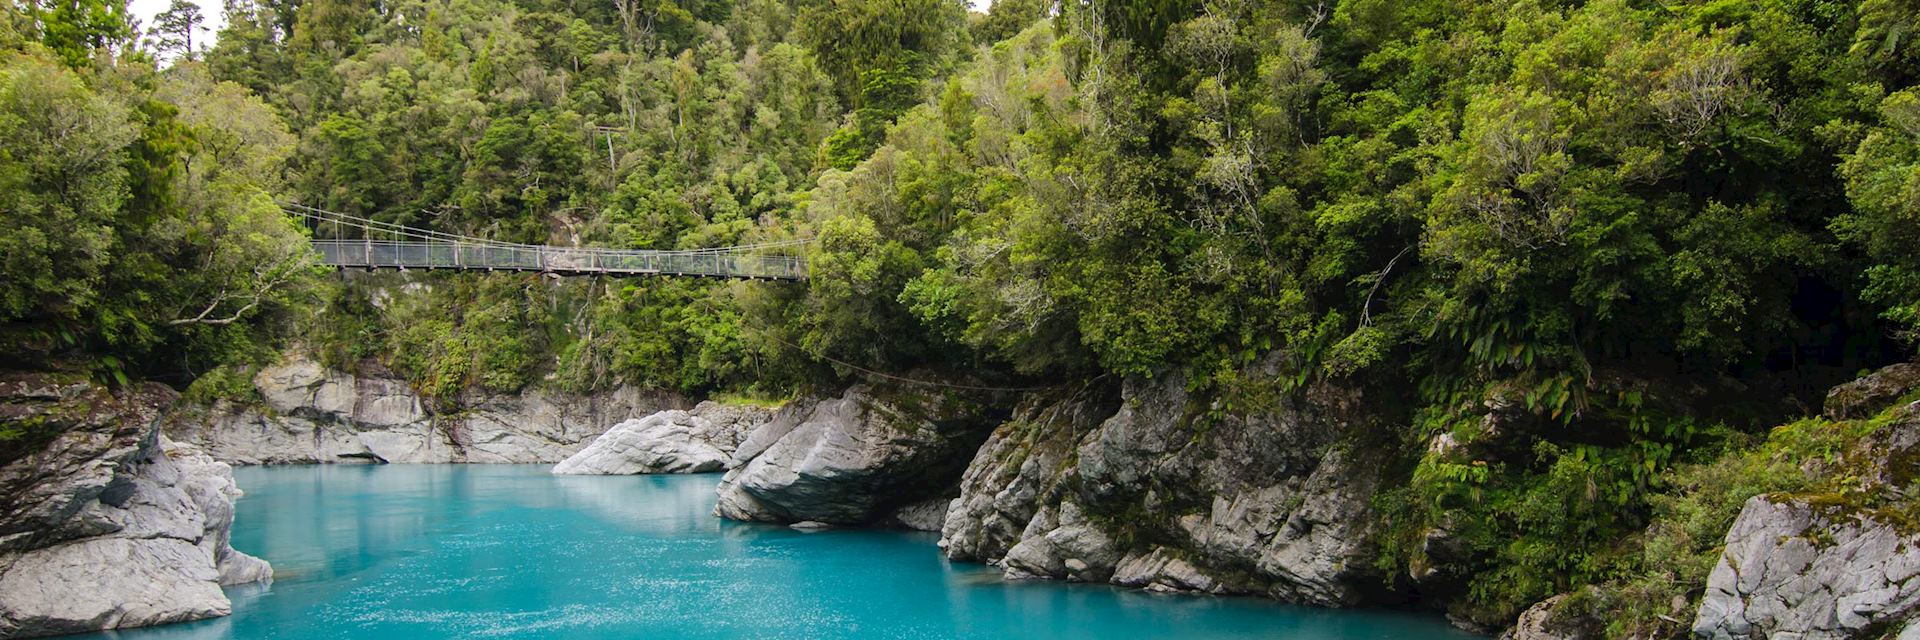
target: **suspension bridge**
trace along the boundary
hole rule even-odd
[[[810,241],[804,239],[690,250],[653,250],[570,247],[508,243],[373,220],[293,203],[280,203],[284,210],[301,218],[312,233],[312,243],[323,264],[339,268],[544,272],[558,275],[675,276],[781,280],[805,280],[808,272],[803,257],[787,254]]]

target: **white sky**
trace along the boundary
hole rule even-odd
[[[215,36],[224,24],[224,17],[222,13],[222,0],[192,0],[201,7],[205,21],[202,26],[203,32],[195,35],[195,48],[213,44]],[[149,27],[153,24],[155,16],[165,11],[171,5],[171,0],[130,0],[129,10],[141,20],[142,27]],[[967,0],[974,11],[986,12],[994,0]]]
[[[194,35],[195,49],[214,43],[215,36],[224,24],[222,0],[192,0],[200,6],[205,20],[201,26],[202,32]],[[150,29],[154,23],[154,17],[163,12],[171,5],[171,0],[130,0],[129,11],[140,20],[143,29]]]

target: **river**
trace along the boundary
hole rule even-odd
[[[806,533],[782,527],[721,521],[710,514],[717,476],[551,476],[544,465],[342,465],[239,468],[235,475],[247,495],[238,502],[233,545],[273,562],[277,578],[271,586],[230,588],[235,613],[217,620],[90,636],[133,640],[342,638],[424,640],[434,638],[894,638],[919,640],[1029,638],[1256,638],[1318,640],[1474,638],[1431,616],[1389,611],[1315,609],[1250,598],[1166,596],[1093,585],[1003,581],[992,567],[946,562],[935,545],[937,535],[894,531],[834,530]]]

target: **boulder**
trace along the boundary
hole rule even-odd
[[[219,586],[268,579],[272,570],[265,562],[232,549],[228,541],[235,497],[239,496],[228,467],[191,448],[175,447],[159,435],[160,416],[176,398],[162,386],[145,384],[116,394],[83,381],[60,381],[50,374],[7,374],[0,377],[0,422],[52,426],[52,441],[0,467],[0,595],[0,638],[30,637],[149,625],[226,615],[232,607]]]
[[[1726,549],[1711,574],[1693,626],[1695,637],[1719,639],[1798,638],[1871,638],[1890,622],[1912,618],[1920,599],[1920,536],[1902,533],[1895,526],[1852,515],[1834,514],[1803,501],[1756,496],[1748,501],[1726,538]]]
[[[1827,417],[1839,420],[1865,418],[1880,412],[1905,396],[1920,393],[1920,362],[1897,364],[1885,367],[1854,381],[1837,386],[1829,391],[1824,404],[1824,412]]]
[[[552,473],[566,475],[614,475],[717,472],[737,466],[731,454],[746,437],[746,432],[771,417],[772,411],[749,407],[737,407],[708,401],[700,404],[693,411],[671,410],[656,413],[641,419],[622,422],[594,440],[590,445],[556,465]]]
[[[951,394],[923,389],[879,388],[857,384],[837,397],[793,403],[747,435],[734,454],[742,463],[722,478],[715,514],[728,519],[788,523],[810,520],[839,525],[874,523],[902,506],[937,497],[948,490],[991,425],[985,404]]]
[[[1522,613],[1512,627],[1500,635],[1500,640],[1597,640],[1605,636],[1596,631],[1594,621],[1584,615],[1567,610],[1571,601],[1568,595],[1558,595],[1535,604]]]

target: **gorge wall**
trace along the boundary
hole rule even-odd
[[[1285,357],[1275,354],[1241,372],[1258,383],[1229,396],[1194,393],[1181,373],[1067,384],[1036,392],[996,393],[942,386],[868,383],[802,396],[774,409],[727,405],[629,389],[575,397],[543,393],[467,398],[464,412],[435,416],[398,380],[330,372],[310,360],[291,358],[255,377],[262,402],[251,409],[227,405],[174,412],[164,420],[171,435],[209,454],[178,453],[174,459],[254,463],[369,461],[414,462],[560,462],[555,473],[629,474],[728,471],[719,483],[716,516],[737,520],[813,526],[891,526],[936,531],[949,559],[994,564],[1008,577],[1105,583],[1154,591],[1253,595],[1322,606],[1350,606],[1411,600],[1418,576],[1394,578],[1378,569],[1376,494],[1398,484],[1394,443],[1375,441],[1403,430],[1389,410],[1397,400],[1325,381],[1288,388]],[[1693,635],[1706,638],[1840,638],[1920,637],[1906,622],[1920,612],[1920,505],[1906,496],[1920,494],[1920,365],[1897,365],[1833,391],[1827,412],[1835,427],[1865,434],[1834,462],[1808,458],[1803,473],[1854,483],[1830,493],[1754,496],[1727,533],[1718,566],[1686,609]],[[1518,640],[1605,638],[1604,621],[1568,593],[1546,600],[1524,614],[1502,637]]]
[[[164,429],[171,438],[199,446],[217,459],[238,464],[324,463],[361,461],[407,463],[556,463],[572,455],[619,422],[666,410],[691,408],[689,400],[675,393],[625,387],[584,395],[563,394],[534,388],[514,395],[471,392],[457,401],[458,411],[440,412],[400,379],[379,375],[359,376],[332,370],[305,356],[292,354],[254,376],[259,403],[224,402],[172,413]]]
[[[1167,591],[1249,594],[1327,606],[1355,606],[1381,590],[1382,580],[1371,571],[1368,501],[1381,480],[1383,466],[1354,444],[1353,435],[1374,431],[1359,392],[1314,388],[1299,402],[1279,393],[1251,410],[1215,411],[1187,394],[1186,380],[1176,373],[1149,379],[1129,379],[1116,390],[1087,387],[1061,398],[1031,400],[1014,419],[1000,426],[970,465],[947,514],[941,544],[951,559],[999,563],[1008,577],[1050,577]]]
[[[838,397],[798,403],[752,434],[737,454],[745,461],[722,481],[717,515],[738,520],[851,524],[882,523],[937,530],[950,559],[998,564],[1007,576],[1057,578],[1159,590],[1258,595],[1328,606],[1356,605],[1384,591],[1370,560],[1370,499],[1386,468],[1352,437],[1379,428],[1359,392],[1319,386],[1297,400],[1278,392],[1241,411],[1219,411],[1188,395],[1186,379],[1176,373],[1150,378],[1067,386],[1029,396],[1010,417],[981,415],[991,403],[967,404],[947,394],[854,387]],[[1260,366],[1270,378],[1281,364],[1277,355]]]

